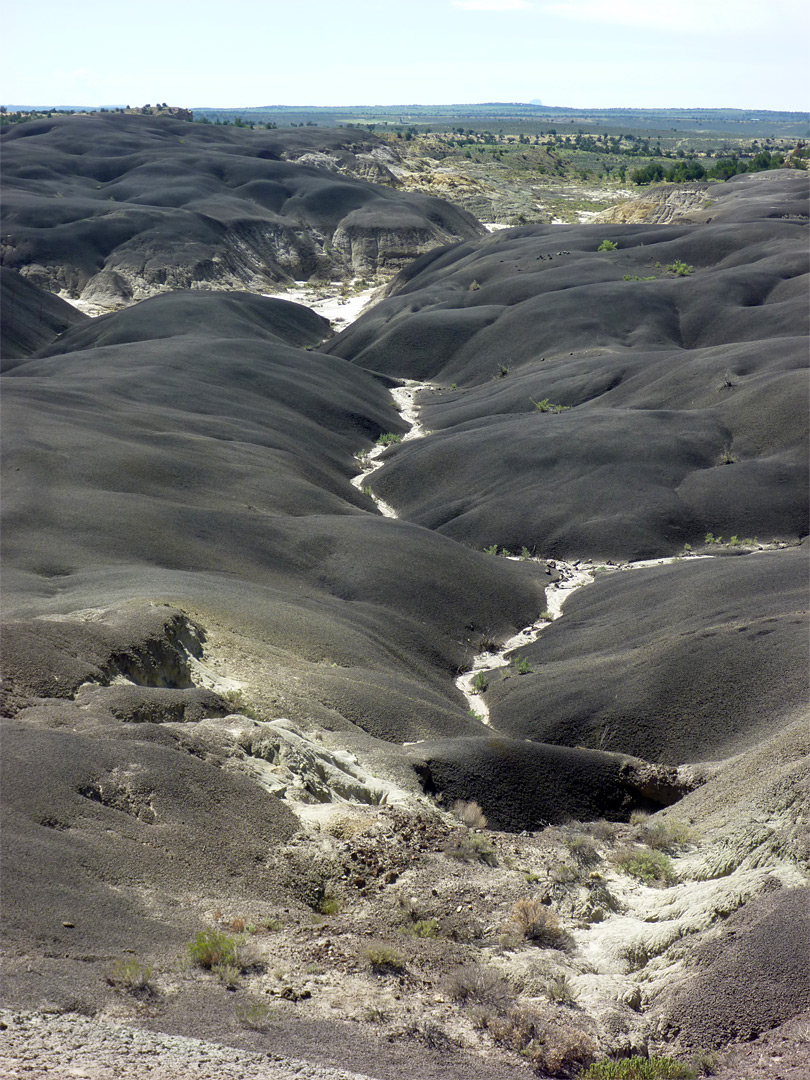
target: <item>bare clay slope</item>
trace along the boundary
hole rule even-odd
[[[353,277],[395,272],[421,252],[442,244],[483,234],[477,219],[437,198],[399,192],[335,170],[359,168],[350,133],[339,131],[308,135],[201,125],[167,118],[99,115],[58,117],[15,126],[3,136],[4,214],[2,261],[45,288],[102,305],[119,306],[168,289],[188,288],[265,290],[293,279]],[[285,154],[328,167],[324,169],[283,159]]]

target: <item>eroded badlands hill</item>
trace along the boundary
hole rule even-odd
[[[10,276],[3,337],[12,343],[3,376],[4,834],[8,1005],[91,1014],[390,1077],[487,1077],[571,1074],[603,1054],[732,1052],[725,1077],[756,1076],[736,1039],[786,1039],[810,1004],[810,986],[795,960],[806,946],[807,680],[806,188],[802,177],[765,174],[725,186],[735,218],[700,225],[525,228],[427,254],[398,278],[386,299],[338,337],[307,308],[243,293],[178,291],[94,320],[68,318],[55,299]],[[201,928],[250,938],[229,975],[182,966],[186,945]],[[389,392],[404,378],[427,382],[414,396],[423,437],[395,441],[416,429]],[[455,681],[484,651],[492,657],[472,706]],[[445,813],[455,799],[480,803],[492,831]],[[559,590],[597,561],[605,568],[559,609]],[[363,454],[388,435],[380,469],[355,486]],[[120,961],[153,968],[145,988],[127,984]],[[656,861],[656,877],[628,874],[626,853]],[[496,648],[527,626],[535,628],[498,668]],[[677,555],[676,562],[633,569],[628,560]],[[535,912],[531,934],[516,912]],[[381,515],[374,495],[400,516]]]
[[[4,215],[2,261],[44,288],[100,305],[119,306],[163,291],[186,288],[270,290],[292,280],[349,278],[391,274],[431,247],[484,233],[476,218],[438,198],[401,192],[370,183],[354,174],[374,171],[375,162],[366,145],[346,132],[313,133],[240,130],[155,117],[96,115],[52,118],[15,126],[3,135]]]

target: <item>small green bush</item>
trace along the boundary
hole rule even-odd
[[[533,669],[525,657],[518,657],[513,660],[511,666],[516,674],[521,675],[532,673]]]
[[[377,440],[377,445],[386,446],[402,442],[402,435],[394,433],[382,433]]]
[[[619,1060],[607,1060],[592,1064],[582,1075],[582,1080],[695,1080],[697,1073],[693,1067],[668,1057],[658,1057],[644,1058],[636,1056]]]
[[[219,965],[232,964],[238,964],[238,957],[239,941],[215,930],[199,932],[194,941],[187,946],[187,951],[193,963],[202,968],[209,970]]]
[[[372,945],[367,948],[364,954],[374,974],[398,974],[405,971],[405,965],[404,958],[394,949],[384,945]]]
[[[672,263],[667,265],[666,270],[676,276],[686,276],[691,275],[694,271],[694,267],[680,260],[676,260]]]
[[[480,694],[485,692],[488,687],[488,679],[486,675],[483,671],[479,671],[476,675],[472,683],[472,692],[475,694]]]
[[[421,938],[435,938],[439,936],[439,924],[437,919],[433,918],[418,919],[413,922],[406,924],[402,931],[412,937]]]
[[[335,896],[325,897],[320,901],[318,908],[319,913],[325,915],[333,915],[339,913],[342,908],[342,902],[340,898]]]
[[[550,403],[550,399],[547,398],[537,401],[530,397],[529,399],[538,411],[542,413],[559,413],[567,410],[571,407]]]
[[[667,855],[662,852],[640,848],[623,848],[615,854],[615,862],[617,867],[627,874],[634,877],[647,884],[655,882],[670,884],[675,880],[675,875],[671,861]]]
[[[480,862],[493,867],[497,865],[497,855],[494,847],[485,837],[475,833],[468,833],[454,837],[446,843],[443,849],[446,856],[457,861],[470,863],[475,862]]]
[[[618,246],[617,243],[612,241],[608,239],[604,239],[600,244],[597,249],[598,252],[603,252],[616,250]]]

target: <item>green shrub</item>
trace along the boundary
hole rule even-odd
[[[377,445],[386,446],[402,442],[402,435],[394,433],[382,433],[377,440]]]
[[[518,657],[513,660],[511,666],[516,674],[521,675],[532,673],[533,669],[525,657]]]
[[[445,844],[443,850],[446,856],[460,862],[480,862],[493,867],[497,865],[497,855],[494,847],[484,836],[474,833],[466,833],[453,838]]]
[[[675,880],[675,874],[669,857],[662,852],[640,848],[623,848],[615,854],[615,862],[617,867],[627,874],[634,877],[647,884],[654,882],[669,884]]]
[[[597,249],[598,252],[603,252],[616,250],[618,246],[617,243],[612,241],[608,239],[604,239],[600,244]]]
[[[187,951],[193,963],[200,967],[209,970],[219,965],[232,964],[238,964],[238,957],[239,941],[215,930],[199,932],[194,941],[187,946]]]
[[[592,1064],[582,1075],[582,1080],[694,1080],[698,1073],[692,1067],[668,1057],[659,1057],[643,1058],[637,1056],[619,1060],[608,1060]]]
[[[486,675],[482,670],[475,675],[472,684],[472,692],[475,694],[480,694],[485,692],[488,687],[488,679]]]
[[[318,908],[319,913],[325,915],[333,915],[339,913],[342,908],[342,901],[339,897],[333,896],[325,897],[320,901]]]
[[[691,275],[694,271],[694,267],[691,266],[680,260],[677,260],[672,263],[667,265],[666,270],[676,276],[686,276]]]
[[[405,965],[404,958],[395,950],[382,944],[369,946],[364,954],[374,974],[398,974],[405,971]]]
[[[439,924],[437,919],[433,918],[422,918],[409,923],[403,928],[403,932],[413,937],[422,938],[435,938],[439,936]]]
[[[571,407],[550,403],[550,399],[547,398],[537,401],[530,397],[529,399],[539,412],[544,413],[559,413],[567,410]]]

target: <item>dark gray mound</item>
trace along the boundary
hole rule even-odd
[[[536,643],[519,651],[532,664],[532,673],[491,683],[486,695],[494,726],[511,736],[571,746],[583,746],[634,754],[651,761],[681,762],[732,756],[806,714],[808,695],[807,638],[807,545],[802,549],[736,557],[686,561],[660,567],[606,575],[570,598],[560,619],[543,632]]]
[[[273,852],[297,830],[293,813],[280,801],[240,775],[149,724],[106,730],[103,737],[89,737],[71,730],[49,730],[28,722],[3,722],[3,896],[7,999],[29,1006],[94,1012],[105,996],[104,977],[117,957],[128,956],[174,958],[214,908],[234,900],[271,907],[287,899],[273,865]],[[29,959],[37,956],[35,977]]]
[[[4,601],[7,613],[22,617],[110,607],[138,598],[169,600],[223,619],[288,654],[293,664],[318,664],[308,680],[312,696],[343,717],[395,741],[477,728],[451,678],[485,637],[504,638],[535,618],[546,577],[532,568],[501,564],[410,523],[385,520],[350,482],[358,467],[352,455],[383,431],[402,429],[402,422],[381,382],[347,362],[289,345],[317,340],[325,324],[308,310],[280,301],[236,295],[177,293],[91,322],[4,376]],[[82,627],[67,634],[70,656],[83,656]],[[359,670],[360,696],[355,698],[344,668]],[[15,682],[28,686],[24,672]]]
[[[155,341],[180,337],[228,342],[241,339],[253,339],[299,347],[312,347],[331,335],[330,323],[307,307],[276,298],[262,297],[247,293],[206,293],[182,290],[151,298],[148,302],[115,313],[114,317],[102,316],[81,323],[59,339],[41,348],[37,356],[56,356],[109,346]]]
[[[808,534],[807,177],[770,174],[740,182],[726,200],[736,208],[728,223],[657,226],[535,226],[501,232],[483,241],[427,254],[398,277],[389,297],[323,349],[390,376],[432,379],[447,390],[423,396],[423,422],[434,436],[397,448],[371,486],[410,519],[480,548],[490,544],[560,556],[641,558],[673,552],[713,535],[796,539]],[[616,250],[597,251],[603,238],[617,244]]]
[[[40,285],[102,304],[118,305],[171,288],[266,288],[273,283],[314,277],[333,278],[395,271],[429,248],[482,234],[482,226],[470,215],[435,197],[400,192],[333,171],[334,161],[317,161],[328,169],[281,160],[282,155],[300,156],[304,146],[287,146],[288,137],[267,131],[250,131],[151,117],[102,115],[52,118],[15,126],[2,137],[5,198],[3,261]],[[332,133],[330,144],[345,146],[347,132]],[[352,151],[339,148],[335,162],[345,164]],[[323,149],[323,136],[309,136]]]
[[[236,773],[226,772],[180,749],[170,737],[153,742],[149,724],[137,727],[137,738],[117,738],[113,728],[104,740],[61,730],[45,730],[9,720],[4,723],[4,843],[6,863],[16,871],[4,881],[7,932],[14,938],[28,933],[51,947],[98,948],[119,935],[119,948],[145,934],[176,900],[237,890],[242,896],[275,890],[266,865],[266,854],[292,835],[297,826],[293,813],[280,801]],[[160,894],[160,901],[133,903],[138,887],[148,884]],[[75,927],[63,928],[62,920],[75,922]]]
[[[668,802],[677,799],[673,786],[661,785],[653,799],[640,780],[639,763],[615,754],[514,739],[494,734],[486,737],[446,739],[421,743],[408,752],[427,792],[442,797],[447,807],[457,800],[474,800],[481,806],[491,828],[508,831],[533,830],[571,820],[626,819],[634,808],[660,809],[663,800]]]
[[[677,1037],[684,1049],[717,1049],[736,1041],[747,1041],[810,1008],[810,888],[781,889],[747,904],[728,918],[719,934],[699,946],[692,958],[697,968],[696,973],[678,987],[656,1010],[669,1037]]]
[[[6,267],[0,267],[0,363],[5,371],[14,366],[13,361],[29,356],[51,342],[59,334],[86,321],[88,317],[56,296],[38,288],[18,273]]]

